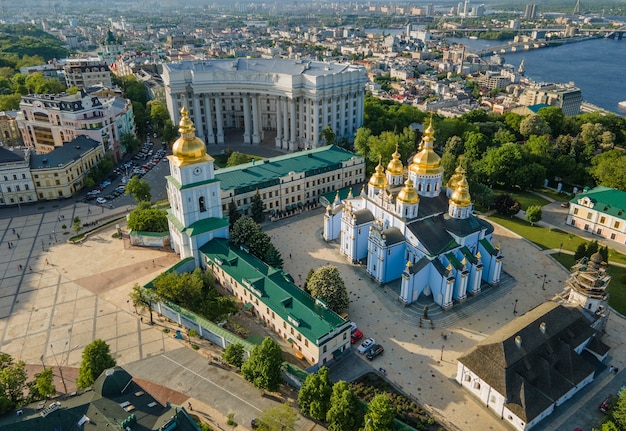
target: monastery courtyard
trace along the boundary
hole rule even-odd
[[[55,212],[0,219],[0,275],[0,350],[30,364],[79,367],[82,348],[96,337],[108,342],[119,365],[128,367],[131,374],[171,387],[188,395],[196,411],[202,408],[226,428],[224,414],[235,411],[241,429],[247,429],[249,419],[274,403],[221,369],[206,366],[207,359],[164,332],[160,326],[151,327],[135,313],[127,297],[134,283],[143,284],[177,261],[174,253],[130,247],[127,240],[112,239],[115,228],[106,229],[77,245],[64,243],[56,226],[61,215],[68,221],[75,215],[87,216],[87,207],[77,204]],[[373,337],[385,347],[385,354],[370,363],[359,354],[349,354],[332,369],[332,377],[348,380],[369,369],[385,368],[389,379],[454,426],[449,429],[473,431],[509,429],[500,418],[489,412],[455,382],[456,358],[475,344],[512,319],[515,303],[519,315],[561,292],[568,272],[532,244],[497,226],[494,243],[500,243],[505,256],[504,270],[515,278],[517,284],[490,293],[486,299],[472,300],[463,313],[454,311],[458,320],[449,326],[421,330],[414,315],[408,314],[390,292],[372,282],[363,268],[346,262],[338,253],[336,244],[327,244],[321,239],[322,210],[315,210],[295,217],[268,224],[264,228],[282,254],[286,271],[301,285],[310,269],[329,264],[338,266],[349,292],[351,302],[349,314],[367,337]],[[534,429],[552,430],[596,427],[602,417],[596,408],[601,400],[621,385],[622,371],[616,376],[605,371],[596,376],[596,381]],[[611,348],[608,364],[623,370],[626,365],[626,322],[618,316],[611,315],[604,340]],[[171,372],[159,367],[167,361],[184,366]],[[302,419],[297,426],[299,430],[321,429]],[[59,239],[57,244],[46,246],[55,228]],[[203,381],[205,386],[181,381],[185,376],[192,381]],[[218,387],[232,395],[234,401],[228,401]],[[8,240],[16,244],[10,250],[7,245]],[[21,235],[18,241],[12,229]]]

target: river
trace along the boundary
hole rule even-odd
[[[573,82],[581,89],[584,100],[609,111],[624,115],[626,112],[618,107],[617,103],[626,99],[626,39],[621,40],[605,39],[596,39],[586,41],[504,55],[505,63],[512,64],[516,69],[525,58],[525,76],[537,82],[551,82],[564,83]],[[503,44],[503,41],[494,41],[472,40],[465,38],[447,38],[451,42],[461,43],[475,50]]]

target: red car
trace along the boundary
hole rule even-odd
[[[611,395],[610,395],[600,404],[599,409],[601,413],[606,414],[615,403],[617,400],[615,396]]]
[[[357,342],[362,338],[363,338],[363,334],[361,330],[357,329],[351,334],[351,343],[353,344]]]

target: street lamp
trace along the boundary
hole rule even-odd
[[[513,314],[516,315],[517,313],[516,306],[517,308],[518,299],[515,299],[514,304]]]
[[[545,285],[547,274],[545,274],[543,275],[542,290],[545,290]]]
[[[559,254],[558,254],[560,257],[562,246],[563,246],[563,242],[560,243]]]

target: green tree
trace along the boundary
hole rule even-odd
[[[496,196],[494,200],[494,207],[498,213],[503,215],[512,217],[520,211],[521,207],[520,203],[514,199],[511,195],[507,194],[501,194]]]
[[[136,151],[139,147],[141,145],[141,141],[136,137],[134,133],[131,132],[127,132],[122,135],[120,142],[122,147],[126,153],[132,153]]]
[[[232,152],[227,161],[226,167],[230,167],[235,166],[242,164],[249,163],[251,159],[251,156],[235,151],[236,152]]]
[[[565,117],[561,108],[556,106],[552,106],[546,107],[540,109],[537,113],[544,121],[550,128],[551,132],[553,136],[557,136],[561,134],[563,130]]]
[[[367,431],[387,431],[394,428],[393,423],[395,416],[393,406],[386,394],[378,394],[369,403],[364,420],[365,425],[364,430]]]
[[[303,414],[318,420],[322,421],[326,420],[327,413],[331,406],[330,399],[333,389],[328,374],[329,371],[327,367],[321,367],[317,373],[309,374],[303,383],[299,391],[298,398],[298,404]]]
[[[265,252],[264,257],[262,260],[269,265],[275,268],[282,269],[284,262],[280,252],[276,248],[272,243]]]
[[[506,128],[499,128],[495,133],[493,137],[492,142],[494,146],[500,146],[504,144],[516,142],[517,139],[515,135]]]
[[[264,205],[259,192],[257,188],[256,193],[252,196],[251,201],[251,216],[253,220],[257,223],[262,223],[265,219],[264,209]]]
[[[140,203],[129,215],[127,225],[128,229],[135,231],[146,232],[167,232],[169,229],[166,211],[150,207],[146,208],[141,204],[146,203],[145,201]]]
[[[151,100],[147,102],[146,106],[150,120],[155,129],[160,133],[162,132],[165,125],[166,121],[170,119],[169,113],[167,107],[161,101],[157,100]]]
[[[577,247],[574,253],[574,259],[577,261],[581,259],[586,256],[586,251],[587,247],[586,243],[580,243]]]
[[[147,132],[147,121],[148,117],[145,106],[138,102],[133,101],[132,104],[134,119],[135,119],[136,131],[139,137],[143,138]]]
[[[531,205],[533,206],[529,206],[526,210],[525,216],[527,221],[532,225],[533,227],[536,222],[540,221],[542,217],[542,213],[541,206],[539,205]]]
[[[162,134],[161,133],[161,138],[163,142],[168,142],[168,143],[172,141],[178,136],[178,132],[177,128],[172,122],[169,118],[165,123]]]
[[[79,370],[79,375],[76,383],[79,388],[85,388],[91,386],[104,370],[114,367],[116,363],[115,359],[111,356],[109,344],[100,339],[96,339],[86,346],[82,354],[82,361]]]
[[[22,361],[16,361],[8,354],[4,353],[0,353],[0,411],[6,411],[22,404],[24,400],[24,390],[26,386],[27,374],[25,368],[25,363]]]
[[[203,301],[205,282],[203,275],[202,270],[198,268],[192,272],[179,273],[174,271],[162,273],[153,280],[153,285],[155,289],[157,296],[162,299],[178,304],[193,311],[198,310]]]
[[[39,373],[35,374],[35,379],[29,386],[29,390],[31,399],[35,400],[42,399],[46,399],[56,394],[56,390],[53,379],[53,373],[52,368],[48,368]]]
[[[228,208],[228,212],[229,226],[231,230],[232,230],[234,226],[238,219],[242,217],[242,215],[239,211],[235,202],[232,198],[230,203],[229,201]]]
[[[147,202],[151,201],[151,190],[150,186],[147,181],[143,180],[136,176],[135,175],[126,185],[125,194],[133,196],[133,197],[137,203],[143,202],[143,201]]]
[[[349,303],[348,294],[343,280],[340,275],[337,266],[327,265],[316,270],[307,283],[307,288],[313,297],[321,299],[326,302],[329,308],[339,314],[348,307]]]
[[[475,164],[475,169],[478,173],[482,174],[489,185],[500,185],[506,187],[510,187],[514,185],[514,178],[511,174],[523,165],[524,159],[521,149],[517,144],[509,143],[496,148],[490,148],[486,153],[482,159]]]
[[[321,135],[321,139],[325,142],[326,145],[335,145],[336,143],[336,136],[331,126],[329,125],[322,131]]]
[[[249,252],[263,261],[267,250],[272,246],[271,238],[266,234],[260,230],[256,232],[249,238],[248,237],[247,244],[249,247]]]
[[[248,244],[249,240],[253,237],[253,235],[261,231],[261,227],[249,217],[242,216],[233,224],[230,240],[233,245]]]
[[[356,431],[360,429],[363,423],[363,417],[364,413],[360,401],[348,383],[344,381],[339,381],[333,385],[330,400],[330,408],[327,414],[326,419],[329,431]]]
[[[527,152],[529,154],[533,156],[538,160],[542,161],[549,160],[551,157],[553,148],[550,141],[546,135],[537,136],[532,134],[525,143],[524,148]]]
[[[595,156],[591,159],[592,165],[589,169],[589,171],[596,181],[601,185],[626,191],[626,154],[624,154],[618,150],[611,150]]]
[[[536,114],[530,114],[520,122],[519,131],[521,135],[527,138],[533,135],[537,136],[551,133],[550,127],[548,125],[542,117]]]
[[[296,412],[286,403],[263,410],[258,420],[258,431],[294,431],[296,427],[296,423],[299,419]]]
[[[72,222],[72,230],[76,233],[78,233],[82,228],[82,226],[80,218],[77,216],[75,216]]]
[[[157,302],[158,298],[154,289],[141,287],[138,283],[135,283],[129,296],[132,302],[134,307],[139,307],[142,309],[147,309],[149,313],[150,319],[150,324],[154,325],[152,312],[153,310],[153,303]]]
[[[622,391],[615,404],[610,411],[610,416],[617,428],[616,429],[622,430],[626,429],[626,391]]]
[[[600,431],[620,431],[624,429],[623,427],[619,427],[611,420],[609,419],[607,420],[601,424]]]
[[[8,111],[15,110],[19,109],[19,104],[21,100],[21,94],[17,93],[18,94],[0,95],[0,111]]]
[[[244,361],[244,357],[245,351],[243,345],[239,343],[229,344],[226,348],[222,354],[223,360],[228,364],[240,369]]]
[[[249,358],[244,362],[241,368],[242,376],[258,388],[274,392],[278,390],[279,386],[282,382],[281,367],[283,362],[282,351],[279,345],[271,338],[267,337],[263,341],[261,345],[256,345],[251,353]]]

